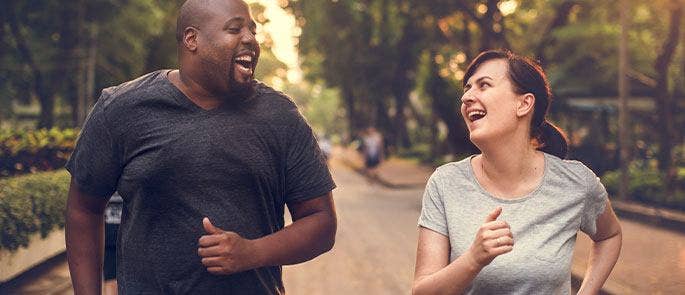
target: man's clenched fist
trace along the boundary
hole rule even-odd
[[[236,273],[255,268],[260,267],[259,262],[258,254],[255,248],[254,241],[244,238],[234,232],[226,231],[214,226],[206,216],[203,220],[203,226],[207,234],[200,237],[199,242],[198,254],[202,259],[202,264],[206,267],[208,272],[217,275],[226,275]]]

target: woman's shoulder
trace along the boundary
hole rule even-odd
[[[467,177],[470,172],[470,160],[476,155],[471,155],[460,160],[458,161],[449,162],[437,167],[431,176],[431,179],[434,180],[453,179],[457,177]]]
[[[596,174],[588,167],[583,163],[577,160],[563,159],[550,154],[545,153],[546,161],[549,167],[549,171],[554,175],[567,178],[581,182],[585,182],[592,178],[596,178]]]

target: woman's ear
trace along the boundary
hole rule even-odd
[[[523,117],[530,113],[534,111],[535,100],[535,96],[531,93],[525,93],[527,94],[520,95],[518,99],[518,105],[517,103],[516,113],[518,117]]]

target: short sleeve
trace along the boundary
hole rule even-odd
[[[110,127],[105,117],[104,106],[104,101],[107,96],[104,91],[102,95],[89,114],[80,133],[74,150],[66,165],[66,169],[71,173],[72,177],[82,191],[88,194],[96,196],[109,198],[115,190],[122,170],[121,157],[117,141],[112,137]]]
[[[335,188],[335,184],[332,178],[327,165],[326,160],[321,151],[310,127],[300,113],[295,108],[293,111],[297,113],[295,123],[288,134],[286,152],[286,170],[285,181],[286,185],[285,192],[286,203],[296,203],[321,196],[328,193]]]
[[[589,169],[587,169],[587,177],[588,191],[585,200],[584,209],[582,213],[581,230],[592,237],[596,232],[596,221],[598,217],[605,209],[608,197],[608,193],[598,177]]]
[[[438,187],[435,181],[435,173],[429,178],[424,192],[422,202],[422,208],[418,223],[419,226],[429,229],[444,235],[448,237],[448,231],[443,200],[439,192]]]

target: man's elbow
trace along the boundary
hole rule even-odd
[[[337,230],[337,219],[335,215],[330,215],[327,219],[325,232],[323,236],[324,236],[322,243],[321,255],[322,254],[329,251],[334,247]]]

